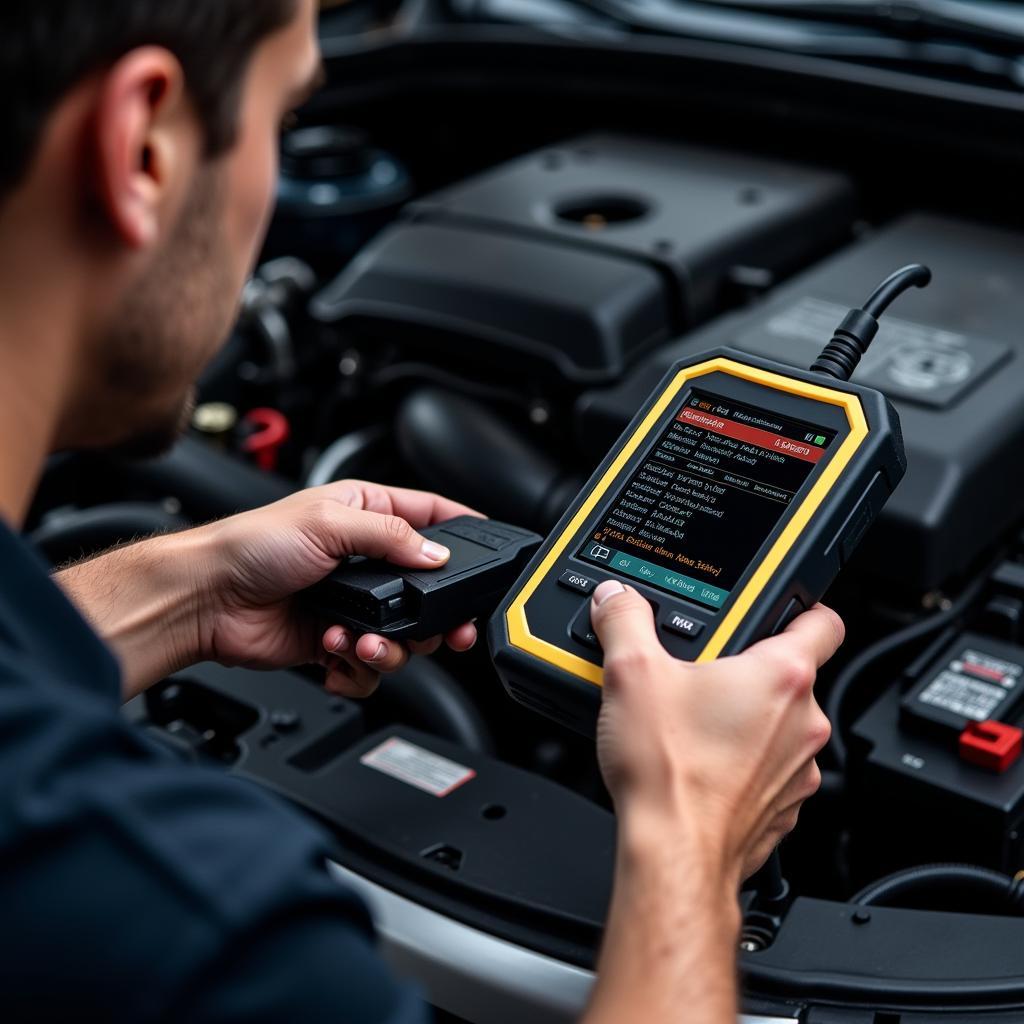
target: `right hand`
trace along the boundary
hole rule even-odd
[[[603,704],[598,726],[597,749],[602,772],[620,818],[640,818],[645,822],[675,823],[690,849],[716,862],[737,880],[750,875],[764,862],[781,839],[795,827],[800,806],[820,786],[820,773],[813,758],[828,740],[831,726],[812,695],[816,671],[835,653],[845,636],[842,620],[821,604],[797,617],[782,634],[760,641],[739,655],[697,665],[673,659],[658,641],[650,604],[631,588],[610,580],[600,585],[593,596],[592,623],[604,650]]]

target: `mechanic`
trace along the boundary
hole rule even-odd
[[[271,210],[279,121],[306,98],[320,77],[314,0],[15,0],[0,8],[0,64],[5,100],[5,142],[0,152],[0,499],[0,930],[0,1014],[5,1020],[246,1021],[415,1021],[427,1016],[416,990],[395,980],[375,954],[369,914],[323,870],[331,842],[308,819],[252,784],[176,760],[120,718],[119,703],[171,672],[202,660],[267,667],[321,662],[331,691],[363,697],[410,652],[380,638],[319,629],[295,613],[288,599],[354,552],[427,568],[445,561],[446,550],[423,540],[415,528],[466,511],[439,496],[348,481],[296,494],[270,507],[183,532],[124,546],[52,576],[18,535],[49,452],[110,446],[153,453],[171,444],[188,416],[192,383],[229,330]],[[597,753],[618,813],[619,851],[613,903],[587,1021],[728,1021],[736,1014],[737,887],[795,823],[799,806],[819,785],[814,759],[829,730],[811,692],[815,673],[841,642],[842,624],[821,606],[738,657],[699,667],[671,661],[657,642],[647,603],[612,581],[594,594],[594,625],[606,650],[607,680]],[[458,651],[473,645],[476,628],[466,623],[444,639]]]

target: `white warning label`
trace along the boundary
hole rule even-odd
[[[438,797],[442,798],[477,775],[474,770],[398,737],[391,737],[360,757],[360,763]]]
[[[1005,693],[997,686],[970,679],[949,671],[943,671],[920,695],[920,699],[923,703],[939,707],[958,715],[977,721],[983,721],[989,719],[1005,697]]]
[[[919,695],[920,701],[975,721],[983,721],[994,716],[1016,687],[1024,670],[1020,665],[967,647],[938,674]]]

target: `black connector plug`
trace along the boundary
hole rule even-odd
[[[820,372],[840,380],[849,380],[859,361],[878,331],[878,319],[895,298],[911,287],[924,287],[928,285],[932,276],[930,269],[922,264],[911,264],[893,273],[878,286],[862,308],[850,310],[836,330],[834,335],[810,368],[813,372]]]

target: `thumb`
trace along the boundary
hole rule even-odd
[[[637,591],[614,580],[608,580],[599,585],[594,592],[592,600],[591,621],[605,655],[606,662],[617,655],[624,655],[628,652],[653,645],[658,646],[651,605]]]
[[[445,563],[451,555],[448,547],[423,537],[402,517],[343,507],[339,505],[336,512],[324,524],[328,550],[333,557],[340,558],[349,555],[361,555],[411,568],[436,568]]]

